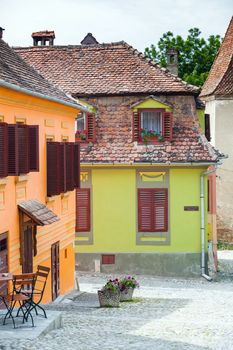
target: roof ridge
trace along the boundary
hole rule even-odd
[[[165,75],[169,76],[175,80],[176,81],[180,82],[185,85],[185,88],[196,89],[197,93],[200,89],[197,86],[190,84],[184,81],[176,75],[172,73],[166,68],[161,66],[150,58],[146,57],[145,54],[142,53],[136,49],[132,46],[124,42],[125,46],[130,50],[141,59],[145,60],[151,65],[161,70]]]

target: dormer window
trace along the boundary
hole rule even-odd
[[[77,142],[94,142],[95,140],[95,115],[89,113],[83,112],[78,114],[76,121],[75,128],[75,137]]]
[[[162,135],[162,112],[160,111],[149,110],[145,110],[141,112],[141,129],[143,129],[149,131],[153,131],[154,133]]]

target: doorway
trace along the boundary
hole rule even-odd
[[[51,247],[51,260],[52,278],[52,300],[55,300],[60,294],[60,268],[59,249],[59,242],[55,242]]]
[[[7,232],[5,233],[0,234],[0,273],[7,273],[8,271],[8,234]],[[3,282],[5,283],[0,283],[0,294],[6,295],[7,293],[7,289],[8,285],[7,282]],[[0,307],[1,309],[1,305],[0,303]]]

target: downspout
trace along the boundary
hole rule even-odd
[[[205,206],[204,201],[205,197],[204,190],[204,178],[205,176],[216,172],[217,166],[216,164],[214,167],[215,168],[208,171],[202,172],[200,178],[200,202],[201,222],[201,276],[210,281],[213,279],[208,275],[206,274],[206,270],[205,251]]]

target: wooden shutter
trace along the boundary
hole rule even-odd
[[[66,148],[65,150],[66,143],[60,143],[58,147],[59,147],[58,155],[59,159],[58,165],[59,169],[59,177],[60,185],[59,187],[60,193],[63,193],[67,191],[66,186]]]
[[[167,141],[171,141],[172,139],[172,113],[170,112],[164,112],[164,140]]]
[[[76,143],[74,145],[74,187],[76,188],[80,188],[80,144]]]
[[[50,196],[57,195],[61,193],[61,153],[62,147],[61,147],[59,142],[47,142],[47,195]]]
[[[84,189],[77,189],[76,192],[76,231],[79,232],[89,232],[90,230],[90,191],[89,187]]]
[[[166,232],[168,229],[168,194],[167,189],[138,189],[138,232]]]
[[[209,114],[205,114],[205,135],[207,140],[210,141],[211,141],[210,125],[210,116]]]
[[[95,118],[95,114],[89,114],[88,112],[87,117],[87,141],[90,142],[94,142],[96,138],[96,127]]]
[[[8,176],[8,127],[7,123],[0,123],[0,178]]]
[[[157,232],[166,232],[168,229],[168,200],[167,189],[154,189],[153,196],[153,206],[154,214],[153,212],[154,221],[153,225],[154,227],[154,231]]]
[[[8,124],[8,175],[19,175],[19,169],[18,164],[19,166],[18,157],[18,125],[14,124]]]
[[[39,126],[37,125],[28,125],[29,131],[29,171],[39,171]]]
[[[18,132],[18,148],[19,156],[18,154],[19,166],[19,174],[27,174],[29,171],[29,130],[27,125],[21,124],[17,124]]]
[[[65,144],[65,163],[66,181],[66,191],[72,191],[74,188],[74,143],[68,142],[66,143]]]
[[[141,232],[152,232],[153,230],[153,190],[151,189],[138,189],[138,231]]]
[[[132,136],[133,141],[139,141],[140,135],[140,116],[138,111],[134,111],[133,113],[132,128],[133,138]]]

